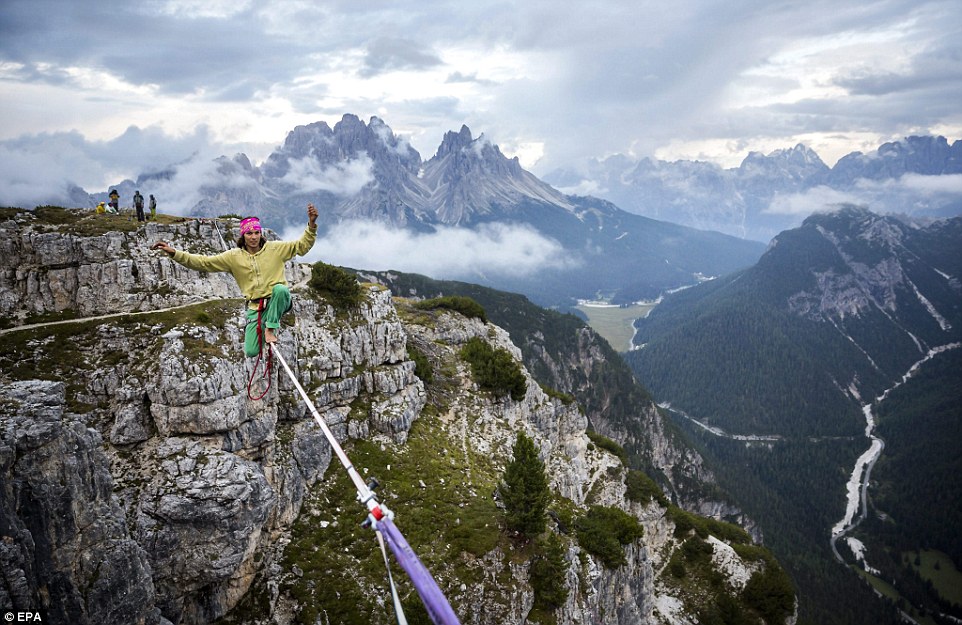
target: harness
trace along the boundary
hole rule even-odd
[[[271,384],[271,371],[273,363],[273,350],[268,349],[267,356],[264,360],[264,369],[262,378],[266,378],[267,383],[263,393],[256,397],[252,395],[252,386],[262,359],[264,342],[263,336],[262,315],[265,305],[265,301],[270,298],[262,298],[258,300],[256,328],[258,343],[258,352],[248,384],[247,388],[248,398],[254,401],[260,400],[269,392]]]

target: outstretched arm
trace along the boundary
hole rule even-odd
[[[232,271],[230,259],[233,250],[210,256],[195,254],[190,254],[186,252],[177,250],[164,241],[157,241],[151,247],[152,250],[161,250],[170,256],[174,261],[191,269],[208,272],[213,271],[215,272]]]

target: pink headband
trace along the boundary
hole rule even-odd
[[[248,232],[257,231],[261,231],[261,227],[258,217],[249,217],[244,219],[240,223],[240,231],[241,235],[247,234]]]

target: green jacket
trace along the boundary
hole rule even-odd
[[[199,255],[177,250],[173,256],[173,260],[191,269],[209,272],[231,272],[245,298],[252,300],[270,296],[275,284],[287,284],[284,273],[284,263],[298,255],[303,255],[311,249],[316,239],[316,229],[307,228],[298,241],[266,241],[261,249],[255,254],[250,254],[245,249],[235,248],[216,255]]]

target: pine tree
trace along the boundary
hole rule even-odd
[[[540,459],[534,442],[523,433],[519,433],[512,449],[514,458],[506,467],[500,489],[506,511],[506,524],[509,530],[515,530],[527,539],[535,537],[544,531],[546,524],[545,512],[550,496],[544,463]]]
[[[547,538],[539,545],[541,550],[532,561],[529,568],[531,585],[534,592],[534,607],[550,611],[556,609],[564,604],[569,593],[566,583],[566,576],[568,564],[565,558],[565,549],[561,541],[555,533],[549,533]]]

